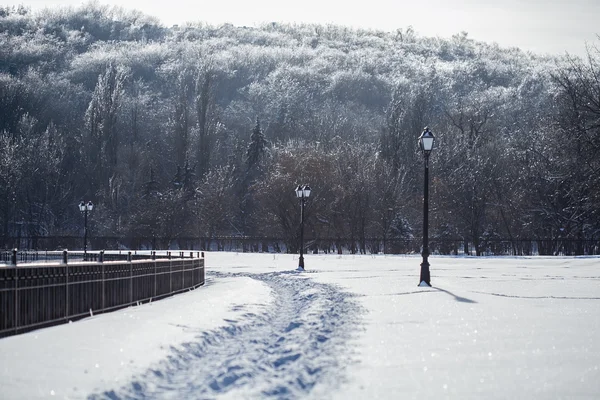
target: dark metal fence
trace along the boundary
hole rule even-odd
[[[155,300],[203,285],[205,281],[204,259],[199,257],[187,258],[163,257],[152,260],[147,254],[145,260],[127,260],[100,262],[81,262],[62,264],[32,264],[0,267],[0,337],[6,336],[61,323],[151,300]],[[125,257],[132,258],[128,253]]]
[[[15,249],[11,250],[0,250],[0,264],[4,263],[14,265],[22,263],[27,263],[54,262],[59,261],[66,264],[70,261],[95,261],[99,262],[108,261],[122,261],[156,259],[186,258],[188,253],[190,258],[194,258],[194,252],[174,251],[168,251],[160,253],[154,251],[137,254],[137,251],[117,251],[109,252],[101,251],[93,252],[71,251],[48,251],[22,250]],[[200,257],[200,252],[197,252],[197,257]]]
[[[429,244],[430,254],[441,255],[515,256],[549,255],[559,256],[587,255],[600,255],[600,239],[515,239],[511,240],[499,239],[480,240],[477,245],[470,241],[461,239],[430,239]],[[310,238],[305,240],[306,252],[317,254],[321,253],[382,254],[417,254],[421,253],[422,239],[393,239],[371,238],[360,239],[340,238]],[[262,252],[279,253],[294,253],[298,252],[297,244],[279,238],[246,237],[220,237],[216,238],[186,238],[185,242],[189,248],[216,251]]]
[[[475,244],[472,240],[431,238],[429,246],[431,254],[448,255],[476,255],[491,256],[514,255],[562,255],[566,256],[579,255],[600,255],[600,239],[537,238],[533,239],[481,239]],[[217,237],[144,238],[140,237],[129,238],[107,237],[96,237],[88,238],[88,247],[93,249],[120,248],[135,250],[174,249],[251,252],[290,253],[298,252],[298,240],[287,238],[234,236],[221,236]],[[373,238],[310,238],[305,238],[306,251],[316,253],[328,253],[403,254],[420,253],[422,242],[421,238],[407,239]],[[13,248],[43,250],[82,249],[82,241],[80,237],[66,236],[39,237],[32,236],[15,238],[0,237],[0,248],[9,249]]]
[[[430,239],[429,244],[429,250],[431,254],[438,255],[504,256],[521,256],[544,255],[564,256],[585,255],[600,255],[600,239],[594,240],[559,239],[524,239],[510,240],[496,239],[479,241],[477,245],[471,242],[460,239]],[[307,246],[314,253],[336,253],[340,254],[347,252],[354,254],[417,254],[421,253],[422,239],[390,239],[368,238],[363,240],[341,239],[327,239],[309,240]]]

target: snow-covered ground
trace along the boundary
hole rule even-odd
[[[529,257],[478,258],[430,257],[433,288],[418,287],[420,257],[391,256],[307,255],[305,273],[294,272],[298,256],[207,252],[206,257],[207,279],[204,287],[171,298],[17,336],[0,339],[0,399],[70,398],[113,399],[204,399],[208,398],[227,399],[398,399],[403,398],[600,399],[600,257],[581,258]]]

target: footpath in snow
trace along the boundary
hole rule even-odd
[[[244,312],[236,319],[225,319],[226,325],[219,329],[204,332],[193,341],[185,344],[171,353],[166,361],[150,369],[119,389],[93,395],[92,399],[113,398],[210,398],[226,394],[231,398],[299,398],[308,394],[317,382],[327,380],[333,385],[337,385],[344,377],[343,372],[350,359],[344,352],[350,332],[356,325],[358,307],[347,295],[330,285],[314,282],[294,272],[274,272],[263,274],[251,274],[251,278],[268,285],[273,299],[271,306],[258,312],[249,312],[243,304],[234,306],[234,310]],[[241,278],[249,274],[231,274],[215,273],[211,276],[217,280],[228,277]]]

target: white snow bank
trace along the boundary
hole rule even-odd
[[[169,354],[170,348],[192,340],[202,332],[226,325],[225,319],[235,319],[241,314],[264,308],[272,301],[269,288],[261,282],[248,278],[223,278],[216,286],[208,276],[205,286],[192,291],[154,302],[92,317],[72,323],[39,330],[16,336],[0,339],[0,397],[4,399],[73,398],[84,398],[92,393],[115,388],[127,383],[134,375],[144,372]],[[243,292],[243,296],[231,295]]]

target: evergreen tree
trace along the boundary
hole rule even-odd
[[[257,169],[260,162],[264,156],[269,146],[269,144],[264,135],[261,128],[259,118],[257,117],[255,126],[253,130],[251,135],[250,142],[247,152],[247,166],[248,174],[251,175],[253,170]]]
[[[261,169],[261,162],[268,148],[268,143],[262,131],[259,118],[257,117],[255,126],[252,132],[250,143],[247,150],[246,157],[246,162],[247,168],[245,178],[242,186],[243,190],[240,207],[242,225],[247,235],[255,233],[256,228],[255,224],[256,220],[255,212],[256,206],[253,196],[252,185],[262,176],[263,172]]]

